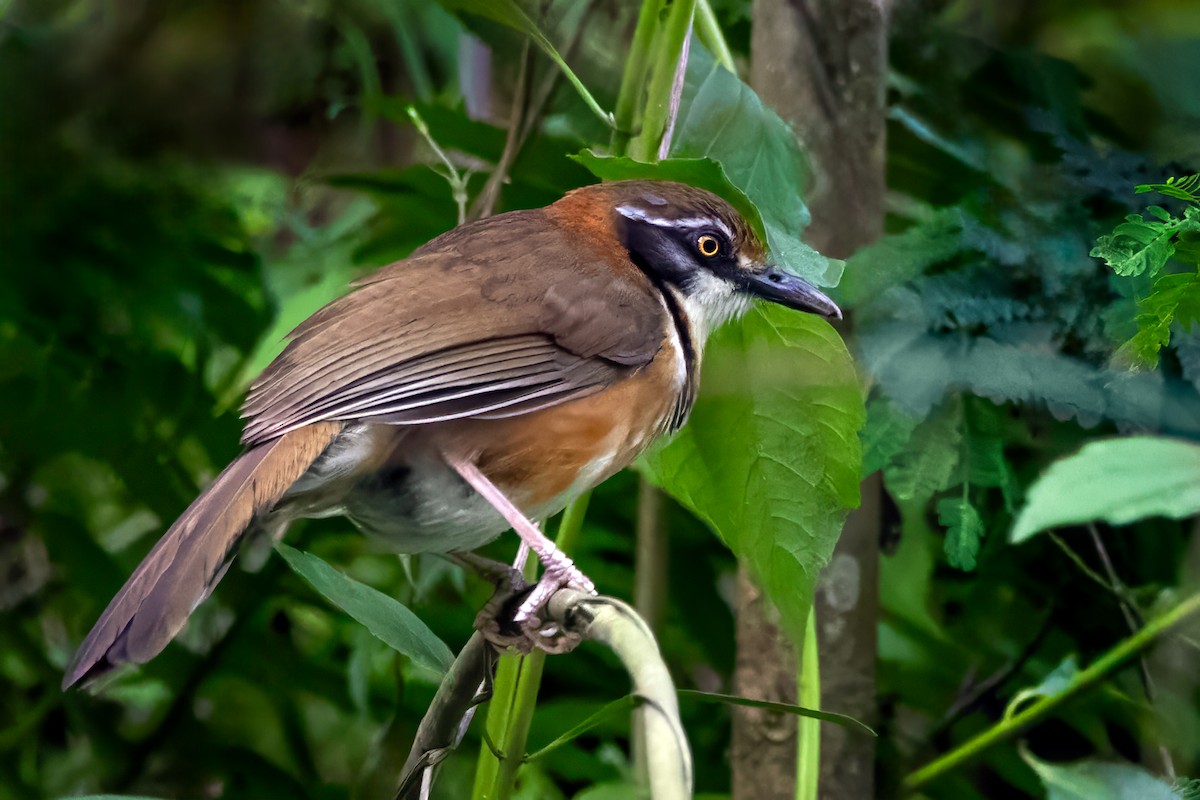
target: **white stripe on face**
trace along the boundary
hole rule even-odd
[[[648,210],[632,205],[621,205],[616,208],[617,212],[629,219],[660,227],[692,229],[718,228],[731,242],[734,238],[733,232],[721,219],[714,217],[701,217],[667,218],[653,216]]]

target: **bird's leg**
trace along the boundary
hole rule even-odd
[[[504,517],[514,530],[536,555],[544,567],[544,573],[532,592],[521,604],[514,616],[514,621],[523,625],[530,623],[535,627],[538,623],[535,614],[558,589],[567,587],[589,594],[596,594],[594,585],[575,565],[572,560],[556,547],[478,468],[474,463],[465,458],[445,454],[446,462]]]

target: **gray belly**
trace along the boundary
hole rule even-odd
[[[441,552],[475,549],[494,539],[509,527],[504,518],[436,455],[423,449],[417,436],[392,443],[394,448],[381,466],[366,470],[362,466],[379,445],[379,436],[395,437],[396,429],[391,426],[359,425],[349,427],[295,484],[276,507],[276,513],[291,518],[345,515],[365,533],[383,541],[387,547],[401,553]]]
[[[403,553],[440,552],[475,549],[492,540],[509,527],[501,515],[455,473],[446,467],[426,467],[419,469],[384,470],[362,480],[344,503],[343,512],[364,532],[385,541],[389,547]]]

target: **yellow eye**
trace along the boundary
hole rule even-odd
[[[720,244],[716,237],[706,234],[700,236],[697,240],[697,247],[700,253],[707,257],[712,257],[717,255],[720,250]]]

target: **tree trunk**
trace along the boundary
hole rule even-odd
[[[804,238],[825,255],[843,258],[881,234],[883,223],[888,0],[754,0],[751,82],[765,102],[793,124],[810,155],[813,173],[807,197],[813,220]],[[823,707],[869,721],[875,717],[875,668],[878,609],[878,545],[881,528],[881,490],[877,479],[864,482],[862,507],[851,514],[831,562],[818,585],[815,606],[820,654]],[[795,720],[749,708],[734,712],[733,749],[733,797],[750,800],[794,798],[796,747]],[[739,585],[736,690],[751,697],[796,702],[796,656],[772,621],[771,610],[759,591],[744,576]],[[822,725],[820,797],[841,800],[874,797],[874,741],[829,724]]]

